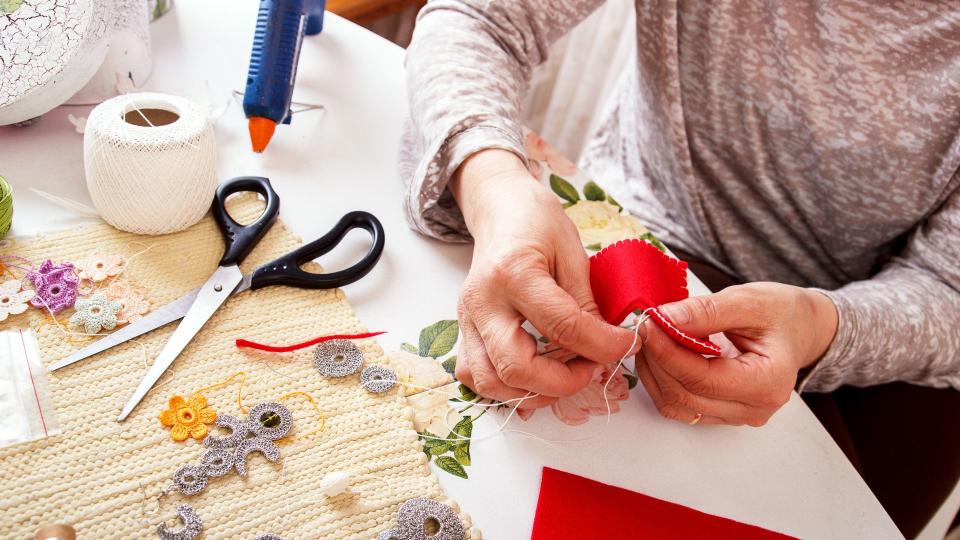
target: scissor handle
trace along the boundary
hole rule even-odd
[[[374,215],[363,211],[352,211],[343,216],[335,226],[322,237],[258,268],[251,277],[251,289],[274,285],[287,285],[301,288],[322,289],[341,287],[361,279],[376,265],[382,254],[385,242],[384,227]],[[350,230],[360,228],[370,232],[373,242],[368,252],[360,261],[346,269],[328,273],[312,273],[303,270],[300,266],[329,252],[339,244]]]
[[[250,252],[275,222],[279,212],[279,198],[266,177],[244,176],[230,179],[220,185],[216,191],[212,207],[213,215],[224,238],[225,250],[219,266],[238,265]],[[253,223],[242,225],[236,222],[228,213],[225,204],[228,197],[233,194],[247,191],[261,194],[266,199],[266,207],[261,215]]]

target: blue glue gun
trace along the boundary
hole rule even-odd
[[[244,113],[247,118],[252,145],[255,152],[263,152],[270,140],[278,123],[290,124],[291,119],[291,103],[300,50],[304,35],[315,35],[322,31],[325,0],[261,0],[259,8],[243,102]]]

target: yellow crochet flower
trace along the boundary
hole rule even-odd
[[[161,424],[171,428],[171,437],[174,441],[181,442],[191,437],[199,441],[205,438],[208,434],[208,425],[213,423],[216,419],[216,413],[212,408],[208,407],[206,398],[199,394],[194,394],[186,400],[181,396],[175,395],[169,399],[169,409],[163,411],[159,416]]]

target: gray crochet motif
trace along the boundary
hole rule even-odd
[[[397,381],[396,373],[392,369],[377,365],[366,367],[361,374],[361,386],[373,393],[382,393],[387,391],[394,387]]]
[[[157,534],[164,540],[193,540],[197,538],[202,531],[202,520],[193,507],[187,504],[180,504],[177,509],[177,513],[180,519],[183,523],[183,527],[176,530],[170,530],[163,522],[157,526]]]
[[[231,433],[225,437],[208,436],[204,441],[205,445],[211,448],[201,458],[199,464],[182,466],[173,474],[173,483],[177,490],[188,497],[201,492],[206,488],[209,477],[218,477],[226,474],[234,468],[240,476],[247,476],[246,458],[249,454],[259,451],[271,462],[276,462],[281,458],[280,449],[272,442],[285,436],[292,429],[293,419],[289,409],[277,402],[264,402],[253,407],[245,420],[224,414],[217,417],[216,426],[229,429]]]
[[[376,540],[464,540],[466,533],[463,524],[456,513],[448,506],[433,500],[425,498],[413,498],[403,503],[397,513],[397,526],[393,529],[381,532]],[[438,529],[429,535],[426,526],[429,521],[434,521]]]
[[[330,377],[345,377],[356,373],[361,367],[363,360],[363,354],[357,346],[348,340],[332,340],[320,344],[316,347],[314,365],[323,376]]]

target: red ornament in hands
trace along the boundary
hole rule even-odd
[[[679,344],[701,354],[718,356],[722,353],[718,346],[706,339],[700,339],[687,335],[657,308],[664,304],[683,300],[689,296],[686,277],[687,264],[664,253],[648,242],[636,239],[618,241],[590,257],[590,279],[591,287],[601,315],[609,324],[620,324],[631,312],[653,308],[649,312],[653,321]]]

